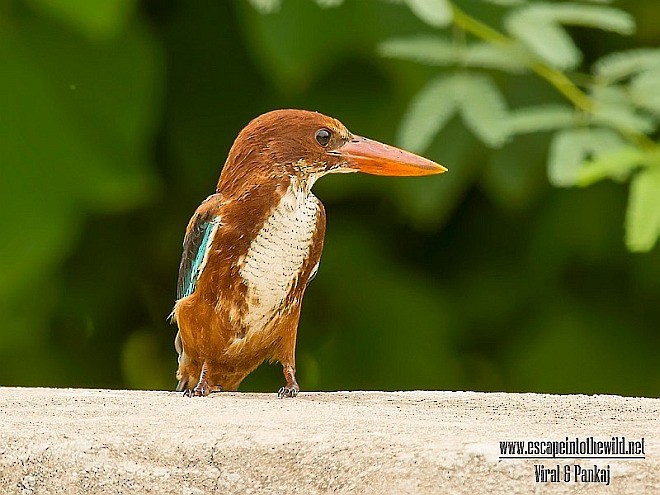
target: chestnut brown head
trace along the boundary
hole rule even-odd
[[[437,174],[447,170],[441,165],[403,150],[352,134],[340,121],[316,112],[289,109],[271,111],[254,119],[240,132],[231,149],[218,185],[219,191],[224,183],[246,180],[262,180],[283,175],[302,175],[318,177],[327,173],[362,172],[378,175],[401,176],[413,176]]]

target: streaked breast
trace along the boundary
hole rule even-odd
[[[247,309],[242,322],[247,328],[248,332],[262,330],[282,306],[298,276],[309,253],[316,227],[317,214],[319,207],[318,199],[308,191],[299,189],[294,182],[252,242],[239,273],[247,285]]]

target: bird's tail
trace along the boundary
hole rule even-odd
[[[188,380],[186,379],[182,379],[178,381],[178,383],[176,389],[177,392],[181,392],[187,389],[188,387]]]
[[[175,343],[175,348],[178,354],[178,358],[179,366],[181,361],[183,353],[183,346],[180,331],[178,331],[176,335],[174,345]],[[176,390],[178,392],[184,391],[187,387],[188,383],[188,377],[184,377],[180,375],[180,367],[179,369],[178,376],[176,377],[180,378],[177,385]]]

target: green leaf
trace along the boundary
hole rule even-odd
[[[562,27],[548,19],[530,6],[515,11],[504,20],[507,31],[530,48],[536,54],[555,67],[562,69],[568,69],[577,66],[582,58],[581,53],[570,37]]]
[[[337,7],[341,5],[344,1],[345,0],[315,0],[318,5],[322,8],[326,8]]]
[[[467,74],[454,78],[454,91],[459,97],[461,113],[464,123],[485,143],[493,147],[498,147],[504,144],[509,135],[506,103],[499,89],[490,77],[483,75]]]
[[[522,53],[522,47],[514,44],[509,47],[498,46],[487,43],[475,43],[467,46],[462,52],[461,58],[462,64],[468,67],[476,67],[488,69],[497,69],[514,73],[523,73],[526,69],[525,59],[529,57],[526,53]]]
[[[282,0],[249,0],[249,3],[258,11],[263,14],[267,14],[272,13],[277,11],[281,8]]]
[[[447,122],[454,112],[456,108],[453,79],[445,76],[433,80],[414,97],[401,122],[398,134],[398,141],[402,147],[417,152],[422,152],[429,146],[434,137]]]
[[[648,70],[636,76],[631,80],[629,88],[631,97],[634,104],[651,112],[659,116],[660,114],[660,64],[657,68]]]
[[[660,49],[654,48],[641,48],[612,53],[602,57],[593,65],[592,70],[596,76],[610,82],[617,81],[646,70],[660,67]]]
[[[632,101],[629,93],[625,87],[621,85],[602,85],[598,84],[590,87],[590,95],[595,101],[607,104],[624,105],[632,105]]]
[[[581,166],[585,160],[621,149],[625,144],[621,137],[614,131],[607,129],[569,129],[558,132],[551,143],[549,154],[548,173],[549,179],[552,184],[559,187],[567,187],[575,185],[578,181]]]
[[[378,50],[382,56],[399,59],[410,60],[431,65],[451,65],[456,63],[456,48],[452,43],[441,37],[428,35],[405,38],[396,38],[388,40],[380,44]]]
[[[576,183],[579,186],[588,186],[605,179],[609,178],[616,181],[622,181],[628,178],[631,172],[643,162],[646,154],[640,149],[629,146],[624,147],[612,153],[604,154],[595,159],[589,160],[583,163],[579,171]]]
[[[526,2],[526,0],[482,0],[493,4],[504,6],[520,5]]]
[[[456,65],[468,67],[476,67],[490,69],[498,69],[510,72],[519,73],[524,72],[526,68],[521,50],[517,47],[508,48],[484,43],[476,43],[463,47],[458,47],[443,37],[428,35],[390,39],[380,44],[378,50],[382,56],[398,59],[409,60],[434,66],[443,66]]]
[[[638,133],[650,133],[655,127],[655,122],[653,118],[648,115],[636,112],[634,100],[632,93],[620,85],[616,85],[604,86],[598,85],[593,87],[590,93],[593,99],[597,104],[592,113],[591,120],[594,123],[607,126],[623,132]]]
[[[569,187],[574,185],[577,179],[579,167],[585,156],[585,150],[583,145],[589,137],[589,129],[569,129],[558,132],[555,136],[550,146],[548,164],[548,175],[550,183],[558,187]]]
[[[92,39],[107,39],[117,36],[125,27],[135,12],[135,0],[96,0],[92,1],[82,0],[28,0],[33,8],[49,16],[70,26]]]
[[[635,29],[635,22],[633,17],[625,11],[610,7],[572,3],[565,2],[553,4],[549,3],[532,5],[529,9],[535,11],[542,17],[564,25],[572,25],[596,28],[621,34],[626,35],[632,34]]]
[[[592,114],[592,122],[600,125],[604,125],[625,132],[649,134],[656,126],[654,119],[646,115],[638,114],[632,105],[602,102],[596,106]]]
[[[626,243],[629,249],[634,252],[643,252],[652,249],[660,235],[660,165],[646,169],[638,173],[631,181],[628,205],[626,215]]]
[[[435,27],[446,27],[451,23],[452,17],[452,13],[451,6],[448,0],[406,0],[407,5],[416,16],[428,24]]]
[[[578,116],[574,109],[565,105],[552,104],[550,105],[543,105],[520,108],[510,112],[508,118],[509,131],[513,134],[521,134],[553,130],[565,128],[573,125],[578,121]]]
[[[623,34],[631,34],[634,30],[635,26],[633,18],[626,12],[609,7],[569,3],[536,3],[516,10],[505,19],[505,26],[511,34],[525,43],[537,54],[551,64],[561,69],[568,69],[577,66],[581,60],[581,54],[577,47],[560,24],[575,25],[598,28]]]

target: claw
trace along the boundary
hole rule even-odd
[[[193,395],[197,397],[207,396],[210,394],[211,390],[208,386],[205,380],[204,379],[204,383],[201,383],[196,386],[193,390]]]
[[[279,399],[288,397],[292,398],[297,396],[299,391],[300,390],[296,387],[291,387],[291,388],[282,386],[279,390],[277,395]]]
[[[207,396],[213,393],[223,392],[222,386],[218,385],[210,386],[207,384],[199,384],[193,389],[186,389],[182,392],[184,397],[198,397]]]

